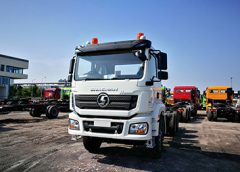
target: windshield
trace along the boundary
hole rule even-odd
[[[101,55],[87,56],[78,56],[75,69],[75,80],[100,80],[121,79],[139,79],[143,77],[144,62],[132,53],[124,53],[120,54]]]

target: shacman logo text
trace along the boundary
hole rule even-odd
[[[118,88],[91,88],[90,92],[91,91],[96,92],[101,92],[114,91],[118,91]]]

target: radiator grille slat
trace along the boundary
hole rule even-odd
[[[75,95],[75,102],[77,107],[81,109],[99,109],[118,110],[130,110],[135,108],[137,104],[138,95],[109,95],[109,98],[110,102],[107,107],[103,108],[100,107],[97,102],[98,95]]]

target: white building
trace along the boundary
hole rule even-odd
[[[28,77],[28,75],[24,74],[23,71],[24,69],[28,69],[29,61],[27,60],[9,56],[0,54],[0,100],[8,98],[10,85],[12,85],[14,79],[27,79]]]

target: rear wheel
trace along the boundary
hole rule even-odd
[[[177,130],[177,113],[175,112],[173,112],[170,119],[169,124],[169,134],[170,136],[174,136]]]
[[[179,129],[179,124],[180,118],[180,114],[177,110],[176,115],[176,131],[180,130]]]
[[[102,140],[98,138],[92,137],[88,137],[84,136],[83,139],[83,144],[86,150],[87,150],[91,153],[98,153],[100,149],[101,143],[102,145]]]
[[[47,118],[52,119],[57,118],[59,113],[59,112],[58,108],[54,105],[50,106],[47,107],[47,111],[46,114]]]
[[[197,114],[197,109],[194,109],[192,115],[194,118]]]
[[[209,121],[212,121],[213,119],[213,115],[211,111],[209,109],[207,112],[207,117]]]
[[[182,118],[183,123],[184,122],[188,122],[189,118],[189,117],[188,113],[189,115],[188,109],[184,108],[183,107]]]
[[[212,115],[212,119],[213,121],[217,121],[217,112],[213,112]]]
[[[235,122],[240,122],[240,114],[239,113],[236,113],[234,114],[235,118]]]

